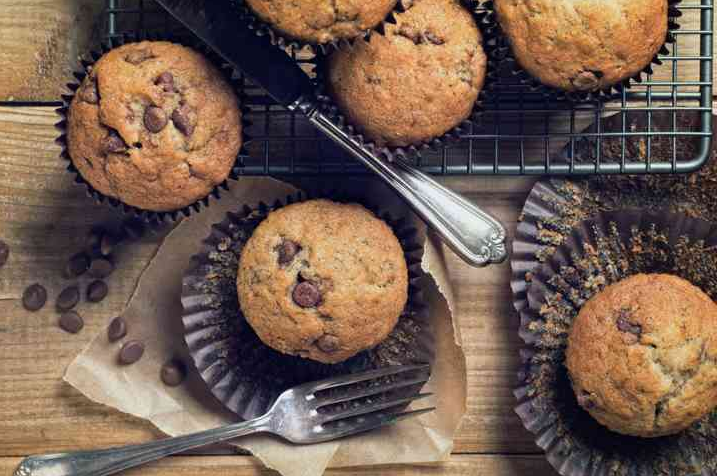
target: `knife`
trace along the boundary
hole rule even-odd
[[[469,264],[478,267],[504,261],[507,255],[505,229],[498,221],[461,196],[446,188],[401,159],[383,160],[372,153],[320,111],[311,80],[290,56],[270,42],[268,35],[260,36],[250,29],[231,0],[157,0],[168,12],[226,60],[264,89],[277,102],[290,110],[303,113],[311,123],[380,177],[401,196],[411,207],[442,239],[454,252]]]

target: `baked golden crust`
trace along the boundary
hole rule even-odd
[[[209,195],[214,187],[227,179],[241,146],[241,117],[236,95],[219,70],[200,54],[188,48],[167,42],[143,42],[127,44],[112,50],[97,61],[70,104],[68,123],[68,149],[73,163],[85,180],[103,194],[140,209],[161,212],[181,209]]]
[[[697,287],[676,276],[660,274],[639,274],[607,287],[584,305],[571,328],[566,355],[566,363],[578,401],[600,423],[619,433],[644,437],[664,436],[681,431],[711,411],[717,404],[717,305]]]
[[[313,200],[288,206],[272,213],[258,226],[242,251],[239,267],[237,285],[240,306],[247,320],[263,342],[278,351],[327,363],[341,362],[364,350],[375,346],[385,339],[394,328],[407,302],[408,284],[408,270],[401,245],[389,226],[360,205],[335,203],[327,200]]]
[[[397,4],[397,0],[294,0],[290,1],[264,0],[247,0],[247,3],[257,16],[277,30],[290,38],[314,44],[325,44],[336,40],[356,38],[362,35],[367,31],[376,27],[391,13]]]
[[[593,91],[607,88],[635,75],[648,66],[665,42],[668,28],[668,0],[495,0],[494,5],[501,27],[509,40],[518,63],[530,74],[544,84],[568,91]]]
[[[330,94],[351,123],[370,140],[378,144],[396,147],[417,145],[443,135],[469,117],[484,83],[487,65],[480,32],[471,14],[455,0],[418,0],[407,12],[396,15],[397,25],[387,25],[385,35],[372,35],[369,41],[359,40],[350,48],[343,49],[332,54],[328,61],[327,84]]]

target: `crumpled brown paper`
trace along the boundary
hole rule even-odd
[[[185,384],[177,388],[166,387],[159,378],[160,367],[175,355],[191,363],[183,339],[180,300],[182,277],[192,255],[200,251],[200,243],[209,233],[210,226],[222,220],[227,212],[237,210],[244,204],[271,203],[295,192],[296,188],[269,178],[243,178],[233,190],[202,213],[186,219],[170,233],[143,274],[123,316],[128,324],[128,339],[139,339],[147,344],[143,359],[131,366],[118,366],[117,355],[121,343],[109,343],[105,332],[101,332],[67,369],[64,379],[92,400],[149,421],[166,434],[175,436],[212,428],[236,421],[236,417],[215,400],[196,372],[191,372]],[[452,317],[452,294],[440,248],[430,236],[426,240],[422,267],[426,274],[421,284],[430,312],[436,343],[436,355],[431,379],[426,390],[434,393],[434,401],[422,402],[421,406],[432,404],[438,407],[437,411],[375,432],[333,442],[309,446],[295,446],[270,436],[259,435],[239,439],[234,444],[251,452],[267,466],[287,476],[319,476],[329,467],[405,463],[421,463],[445,460],[451,453],[453,436],[465,412],[466,396],[466,365],[457,330]],[[406,215],[405,207],[391,192],[377,182],[353,180],[341,185],[359,190],[362,196],[399,216]],[[423,237],[424,227],[413,217]]]

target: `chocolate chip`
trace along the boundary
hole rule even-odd
[[[9,245],[0,239],[0,267],[4,266],[7,262],[9,257],[10,251]]]
[[[88,78],[84,84],[79,94],[80,99],[85,102],[91,104],[95,105],[99,103],[99,94],[96,79]]]
[[[69,333],[76,334],[80,332],[84,326],[84,322],[81,316],[77,312],[73,311],[69,311],[61,314],[59,321],[60,328]]]
[[[285,265],[291,262],[299,251],[302,249],[297,243],[290,240],[285,240],[277,247],[278,257],[278,261],[280,265]]]
[[[65,271],[66,277],[71,278],[78,277],[84,274],[89,269],[90,265],[90,259],[88,255],[84,253],[80,253],[75,255],[71,258],[67,264]]]
[[[176,360],[171,360],[164,364],[160,371],[161,378],[165,385],[172,387],[176,387],[182,384],[186,376],[186,367],[183,362]]]
[[[131,51],[126,55],[125,60],[130,63],[134,65],[138,65],[145,61],[149,59],[154,58],[154,55],[147,49],[136,49]]]
[[[174,79],[172,73],[168,72],[164,72],[156,79],[155,84],[162,87],[165,92],[175,92]]]
[[[126,321],[121,317],[117,317],[113,319],[108,327],[108,338],[110,342],[114,342],[118,341],[126,336],[127,332],[127,328]]]
[[[295,303],[302,308],[310,308],[315,307],[321,302],[321,295],[316,285],[309,281],[305,281],[298,284],[293,290],[292,297]]]
[[[428,30],[424,32],[424,34],[425,38],[431,43],[435,45],[443,45],[445,42],[445,40],[429,30]]]
[[[146,108],[144,116],[144,125],[149,131],[153,133],[157,133],[164,129],[168,122],[167,116],[165,112],[160,108],[155,106],[150,106]]]
[[[56,302],[56,306],[59,311],[68,311],[74,308],[78,303],[80,299],[80,292],[78,286],[72,286],[63,290],[58,296]]]
[[[102,146],[103,150],[106,154],[113,153],[123,153],[127,151],[127,146],[123,139],[118,135],[116,131],[110,130],[107,137],[104,140]]]
[[[317,340],[317,346],[323,351],[327,353],[332,353],[336,351],[340,348],[340,342],[337,336],[326,334]]]
[[[642,327],[638,324],[634,324],[629,321],[629,311],[625,310],[621,310],[616,324],[619,331],[629,333],[634,335],[640,337],[642,333]]]
[[[96,303],[100,302],[107,296],[108,292],[108,287],[106,283],[100,280],[96,280],[89,284],[87,290],[87,299],[89,302]]]
[[[186,104],[182,104],[179,108],[175,109],[173,113],[171,118],[176,128],[186,136],[190,136],[194,131],[194,126],[191,120],[192,108]]]
[[[35,283],[27,288],[23,293],[22,302],[26,310],[33,312],[42,309],[46,303],[47,299],[47,290],[42,285]]]
[[[109,276],[114,270],[114,266],[112,262],[105,258],[99,258],[92,260],[89,269],[89,275],[94,278],[101,279]]]
[[[120,240],[116,237],[109,233],[105,233],[102,237],[100,241],[99,250],[100,254],[106,257],[110,255],[113,251]]]
[[[125,343],[120,350],[119,356],[119,360],[121,364],[126,365],[130,365],[135,363],[141,359],[145,351],[145,347],[143,343],[138,341],[130,341]]]
[[[577,398],[579,405],[586,409],[590,409],[594,407],[595,403],[592,398],[591,394],[583,390],[577,396]]]
[[[144,234],[144,226],[142,222],[138,220],[132,219],[124,221],[122,230],[125,236],[131,240],[135,241],[141,239]]]

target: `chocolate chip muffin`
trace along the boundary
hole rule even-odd
[[[573,323],[568,340],[566,363],[579,404],[602,424],[619,433],[643,437],[657,437],[680,432],[711,411],[717,404],[717,305],[697,287],[676,276],[661,274],[639,274],[609,286],[586,303]]]
[[[509,40],[518,63],[531,75],[544,84],[567,91],[593,91],[605,89],[634,76],[648,66],[665,42],[668,28],[668,0],[494,0],[494,6],[502,29]]]
[[[128,44],[110,51],[96,62],[78,90],[69,108],[67,140],[71,160],[83,178],[98,191],[123,203],[146,211],[163,212],[179,210],[207,197],[215,187],[227,179],[241,147],[241,120],[237,97],[220,71],[203,56],[190,48],[167,42],[141,42]]]
[[[396,25],[387,25],[385,35],[372,35],[369,41],[359,40],[353,46],[333,53],[328,60],[326,75],[328,92],[348,119],[366,138],[380,146],[400,147],[421,144],[446,133],[469,117],[485,81],[487,61],[482,45],[482,36],[471,14],[456,0],[417,0],[411,9],[397,16]]]
[[[241,253],[237,282],[240,307],[246,319],[264,343],[281,352],[327,363],[338,363],[378,344],[386,338],[395,326],[407,302],[408,288],[408,270],[401,245],[389,226],[362,206],[355,204],[341,204],[326,200],[313,200],[291,205],[271,213],[256,229]]]
[[[256,15],[282,34],[292,39],[313,44],[324,44],[343,39],[349,39],[361,36],[367,31],[376,27],[391,13],[397,4],[397,0],[300,0],[286,1],[264,0],[246,0],[247,4]]]

